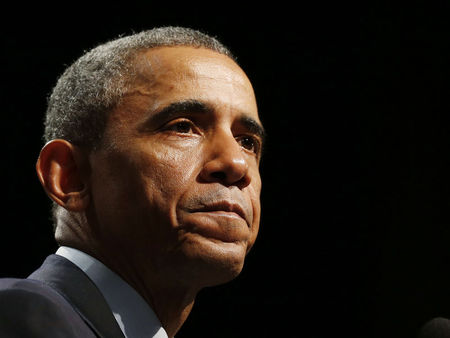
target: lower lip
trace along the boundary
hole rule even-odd
[[[246,221],[241,216],[234,212],[220,211],[205,211],[203,212],[196,212],[190,213],[183,218],[183,222],[189,230],[208,238],[212,238],[224,242],[236,242],[246,240],[248,236],[248,226]]]
[[[234,212],[220,211],[206,211],[204,212],[200,212],[203,214],[212,216],[232,218],[243,219],[240,215]]]

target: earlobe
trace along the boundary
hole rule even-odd
[[[89,191],[87,182],[88,164],[87,157],[84,151],[78,147],[65,140],[57,139],[49,142],[42,148],[41,152],[36,164],[36,170],[40,181],[48,196],[55,202],[70,211],[81,211],[85,210],[89,202]]]

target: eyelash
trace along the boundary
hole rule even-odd
[[[184,133],[182,134],[188,133],[193,131],[194,127],[193,123],[188,120],[179,120],[165,127],[164,130],[177,132],[178,133]],[[187,127],[189,131],[186,131],[187,129],[183,130],[180,130],[184,128],[182,127]]]
[[[236,140],[244,150],[254,153],[258,155],[260,151],[261,147],[261,143],[257,137],[250,135],[242,135],[234,137]],[[165,127],[164,126],[164,131],[170,131],[181,134],[189,134],[194,132],[194,124],[189,120],[177,120],[179,121],[174,121]]]

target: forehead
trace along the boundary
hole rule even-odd
[[[244,72],[234,61],[225,55],[207,49],[179,46],[174,47],[161,47],[148,50],[139,55],[137,60],[137,80],[133,91],[153,98],[154,110],[175,101],[194,99],[241,110],[257,118],[257,106],[252,85]]]
[[[204,48],[198,48],[186,46],[174,46],[170,47],[159,47],[150,49],[143,52],[138,56],[138,62],[141,61],[141,65],[140,72],[149,75],[160,76],[166,74],[174,75],[179,74],[203,77],[216,77],[238,82],[244,85],[248,85],[249,81],[241,68],[229,57],[220,53]]]

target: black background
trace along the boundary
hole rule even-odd
[[[14,4],[1,14],[2,134],[2,230],[0,238],[0,276],[24,277],[40,265],[45,256],[55,251],[49,212],[50,203],[36,177],[34,165],[41,146],[42,123],[47,97],[61,72],[86,50],[119,35],[163,25],[180,25],[195,28],[216,36],[236,54],[240,63],[254,84],[261,116],[269,135],[261,170],[263,177],[263,211],[260,235],[241,276],[231,283],[201,291],[190,317],[176,337],[413,337],[418,327],[434,316],[450,316],[450,285],[449,152],[450,6],[442,2],[411,1],[405,4],[385,2],[343,3],[330,1],[304,5],[251,5],[223,3],[202,7],[143,3],[109,4],[103,8],[80,4],[64,9],[51,6]]]

